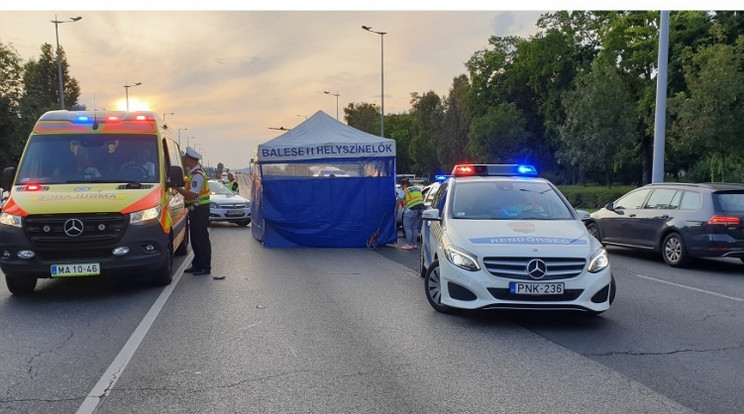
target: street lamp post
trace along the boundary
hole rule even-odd
[[[136,82],[136,83],[129,85],[131,84],[125,84],[123,87],[125,88],[126,102],[126,111],[129,111],[128,91],[128,90],[131,86],[132,87],[141,85],[141,82]]]
[[[183,130],[188,130],[188,128],[180,128],[177,130],[178,136],[178,142],[179,148],[181,147],[180,132]]]
[[[336,97],[336,118],[338,121],[339,117],[339,101],[338,99],[340,95],[337,90],[335,94],[330,92],[330,91],[325,90],[324,93],[327,94],[331,95]]]
[[[383,56],[384,56],[383,39],[384,35],[388,33],[386,32],[375,31],[369,26],[362,26],[362,29],[380,35],[381,53],[381,131],[380,136],[384,138],[384,65]]]
[[[170,113],[163,113],[163,123],[165,123],[166,117],[166,115],[171,114],[169,115],[173,115],[176,114],[172,112]]]
[[[56,56],[58,70],[59,90],[59,94],[60,108],[65,110],[64,97],[64,86],[62,69],[61,62],[61,53],[59,44],[58,25],[63,23],[67,23],[76,22],[82,19],[82,16],[72,17],[67,20],[61,21],[57,20],[57,15],[55,15],[55,20],[51,21],[55,26],[56,43],[57,53],[57,58]]]

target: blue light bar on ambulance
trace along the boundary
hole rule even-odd
[[[450,177],[450,175],[444,174],[437,174],[436,176],[435,174],[434,181],[437,182],[442,182],[446,180],[446,179]]]
[[[452,175],[457,177],[468,176],[526,176],[535,177],[538,175],[535,167],[531,165],[513,164],[460,164],[453,167]]]

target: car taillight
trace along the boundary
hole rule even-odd
[[[714,215],[708,220],[708,224],[712,224],[733,225],[737,225],[741,224],[741,220],[737,217],[733,217],[725,216]]]

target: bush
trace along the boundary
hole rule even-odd
[[[558,188],[572,205],[575,209],[579,209],[593,211],[603,207],[608,203],[612,202],[629,191],[638,187],[635,186],[616,186],[612,187],[600,186],[561,185],[559,184]]]

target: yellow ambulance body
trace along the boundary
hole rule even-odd
[[[114,275],[136,278],[145,275],[157,286],[171,283],[173,255],[186,255],[188,247],[187,214],[183,197],[173,188],[184,186],[184,174],[180,150],[171,133],[154,112],[88,111],[60,111],[47,112],[39,118],[29,138],[17,168],[9,167],[3,170],[3,188],[9,190],[0,214],[0,268],[13,295],[33,293],[38,278],[101,277]]]

